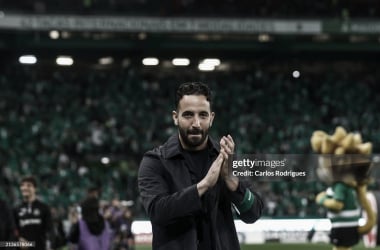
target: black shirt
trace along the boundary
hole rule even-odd
[[[208,150],[206,147],[206,149],[198,151],[189,151],[183,150],[183,154],[186,160],[186,164],[189,170],[192,180],[192,184],[195,184],[202,180],[206,175],[209,168],[209,161]]]
[[[211,165],[209,154],[209,150],[207,147],[206,149],[197,151],[188,151],[184,150],[183,155],[186,160],[186,165],[188,168],[190,173],[192,184],[195,184],[201,181],[206,175]],[[201,197],[202,201],[203,209],[199,214],[195,215],[195,219],[197,224],[197,235],[198,239],[197,243],[198,247],[198,250],[211,250],[215,248],[211,246],[212,238],[212,230],[210,218],[211,214],[209,208],[210,206],[206,203],[210,200],[205,198],[209,192],[205,192],[207,193]]]
[[[51,229],[51,215],[49,207],[45,204],[38,200],[36,200],[31,203],[24,202],[15,209],[15,217],[16,225],[18,230],[19,236],[27,240],[28,241],[35,242],[35,250],[42,250],[46,249],[46,245],[47,235]]]

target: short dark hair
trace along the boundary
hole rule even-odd
[[[99,209],[99,202],[98,198],[94,197],[89,197],[82,201],[81,206],[82,212],[85,211],[98,211]]]
[[[20,184],[21,182],[21,184],[25,182],[32,183],[34,187],[37,187],[37,181],[35,177],[33,176],[26,176],[22,178]]]
[[[180,101],[184,95],[204,95],[206,98],[210,103],[210,107],[211,109],[212,99],[212,94],[210,89],[206,84],[199,82],[191,82],[187,83],[184,83],[179,86],[176,93],[175,100],[175,108],[178,109],[178,106]]]
[[[102,220],[99,214],[99,200],[95,197],[87,197],[81,204],[81,211],[83,220],[87,223],[96,222],[100,222],[103,224]]]

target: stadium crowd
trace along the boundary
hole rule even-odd
[[[313,62],[297,62],[300,78],[292,77],[293,66],[285,63],[258,63],[252,69],[241,72],[223,72],[162,75],[155,77],[154,72],[145,72],[138,67],[131,66],[125,69],[102,70],[44,69],[37,66],[25,66],[15,65],[3,67],[0,73],[0,196],[13,206],[19,196],[18,185],[21,176],[31,174],[39,177],[39,194],[46,203],[58,209],[59,216],[66,218],[71,206],[79,203],[85,196],[86,190],[92,186],[100,186],[102,190],[102,199],[110,201],[115,198],[135,201],[134,212],[137,217],[145,216],[138,197],[136,178],[137,169],[143,153],[157,145],[176,130],[168,114],[173,110],[174,91],[178,84],[185,81],[197,80],[210,84],[216,95],[214,106],[217,121],[211,132],[215,138],[227,132],[235,136],[238,153],[289,153],[294,154],[311,153],[309,139],[314,129],[323,129],[331,132],[339,124],[352,131],[360,131],[364,139],[373,141],[375,154],[380,145],[380,117],[377,112],[380,102],[378,95],[380,75],[377,63]],[[266,203],[265,216],[283,216],[302,217],[323,216],[324,211],[314,204],[315,193],[324,189],[324,184],[318,181],[306,182],[260,182],[256,184]]]

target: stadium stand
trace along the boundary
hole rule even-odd
[[[377,96],[380,75],[377,62],[367,62],[360,68],[359,63],[334,61],[300,61],[296,63],[301,74],[301,78],[292,78],[292,66],[284,62],[271,63],[257,61],[252,69],[239,72],[192,73],[188,75],[170,74],[152,78],[155,71],[146,72],[134,64],[125,69],[91,70],[56,69],[47,71],[37,66],[7,65],[0,70],[0,130],[1,196],[14,201],[18,196],[18,180],[22,174],[38,174],[40,181],[40,193],[48,203],[65,209],[83,199],[86,190],[93,185],[101,183],[103,199],[110,200],[116,195],[136,202],[136,215],[145,216],[138,200],[136,177],[137,168],[143,152],[159,144],[175,131],[170,116],[173,105],[173,91],[179,83],[195,78],[209,84],[215,91],[215,102],[216,122],[212,134],[217,137],[227,132],[235,135],[238,153],[310,153],[309,137],[316,127],[330,132],[338,125],[343,125],[351,131],[361,131],[364,138],[371,138],[374,144],[375,152],[380,145],[380,117],[377,112],[380,100]],[[256,183],[266,202],[266,215],[280,217],[305,217],[322,216],[324,212],[314,204],[314,194],[323,189],[324,185],[319,182],[300,183],[292,182]],[[101,162],[102,157],[109,157],[110,163]]]

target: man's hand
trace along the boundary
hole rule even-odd
[[[216,183],[220,175],[221,167],[223,163],[224,158],[224,154],[220,153],[211,166],[207,174],[197,185],[198,192],[199,196],[202,196],[208,189],[213,187]]]
[[[235,144],[230,134],[227,136],[223,136],[220,142],[221,150],[219,151],[223,154],[224,158],[223,165],[222,163],[221,175],[225,182],[229,190],[234,191],[238,188],[239,183],[239,179],[235,176],[230,175],[229,172],[228,166],[229,160],[228,161],[229,156],[233,154],[235,148]]]

